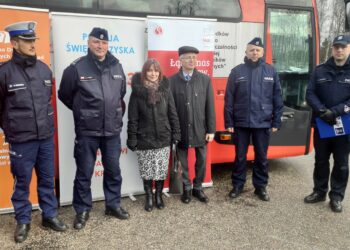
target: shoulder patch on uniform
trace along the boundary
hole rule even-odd
[[[78,58],[71,63],[71,65],[75,65],[84,57],[79,57],[81,58]]]
[[[111,76],[114,78],[112,79],[123,79],[123,76],[119,74]]]
[[[325,65],[325,63],[320,63],[322,64],[316,65],[316,68],[320,67]]]

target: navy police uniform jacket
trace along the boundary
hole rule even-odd
[[[323,64],[318,65],[315,69],[310,79],[306,94],[306,98],[307,102],[312,108],[314,117],[319,115],[320,110],[325,109],[330,109],[336,116],[340,116],[350,111],[350,56],[344,65],[340,67],[336,66],[333,56]]]
[[[245,63],[239,65],[232,69],[226,87],[224,111],[225,124],[225,128],[235,127],[258,128],[281,128],[281,118],[283,110],[283,103],[279,78],[275,70],[271,65],[267,64],[260,58],[256,65],[255,65],[245,57]]]
[[[75,61],[64,70],[60,86],[58,93],[58,97],[67,107],[73,111],[76,135],[89,136],[111,136],[118,135],[122,128],[123,105],[124,106],[123,98],[126,92],[126,78],[122,66],[117,58],[115,58],[109,51],[103,63],[99,64],[90,51],[87,55],[80,58]]]
[[[4,131],[6,139],[9,143],[20,143],[32,140],[37,140],[46,139],[52,136],[54,132],[53,109],[51,104],[52,86],[52,73],[47,65],[34,57],[31,57],[31,60],[20,55],[14,50],[12,59],[8,61],[0,66],[0,126]]]

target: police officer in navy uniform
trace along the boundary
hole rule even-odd
[[[119,163],[121,148],[120,133],[122,129],[122,119],[125,105],[123,99],[126,92],[126,78],[121,64],[108,50],[108,31],[101,28],[93,28],[88,39],[88,54],[76,60],[64,70],[58,94],[58,98],[73,112],[76,136],[74,152],[77,168],[74,182],[73,201],[73,206],[76,212],[74,223],[74,229],[82,229],[89,218],[89,213],[92,207],[91,182],[96,159],[97,150],[100,149],[104,168],[103,185],[106,209],[105,214],[121,219],[128,219],[129,215],[120,205],[122,178]]]
[[[332,126],[336,123],[336,118],[350,112],[350,77],[349,38],[343,35],[339,35],[334,40],[332,46],[332,56],[323,64],[317,66],[312,75],[306,93],[306,100],[313,110],[315,161],[313,177],[314,183],[313,192],[304,199],[304,203],[314,203],[326,200],[326,196],[328,191],[328,185],[330,174],[330,166],[329,159],[331,154],[333,154],[334,162],[334,166],[331,173],[329,199],[330,197],[330,206],[333,212],[342,212],[342,202],[347,184],[349,171],[348,168],[348,161],[350,150],[350,136],[346,135],[328,138],[320,138],[320,134],[318,129],[315,125],[315,117],[318,117],[327,123]]]
[[[42,212],[42,225],[57,231],[65,231],[67,227],[57,216],[58,203],[54,191],[54,143],[53,136],[54,132],[53,109],[51,105],[52,87],[52,74],[48,66],[36,58],[36,36],[35,32],[36,22],[28,21],[10,24],[4,29],[9,33],[13,50],[13,58],[0,66],[0,126],[5,134],[5,139],[9,144],[11,171],[15,181],[13,194],[11,199],[14,208],[17,225],[14,236],[15,242],[23,242],[27,237],[30,228],[32,207],[29,198],[29,188],[32,176],[33,166],[37,176],[37,188],[40,208]]]
[[[225,127],[229,132],[234,133],[236,140],[236,144],[235,148],[236,152],[235,163],[232,172],[232,179],[233,187],[228,196],[233,199],[238,197],[241,193],[246,180],[246,156],[251,137],[254,148],[255,156],[253,170],[253,184],[255,188],[254,192],[262,201],[269,201],[270,198],[266,189],[268,182],[268,167],[267,152],[269,143],[270,133],[278,130],[281,126],[281,118],[283,110],[283,103],[279,78],[274,68],[263,60],[263,44],[261,38],[257,37],[248,43],[245,53],[244,63],[233,68],[229,76],[226,89],[224,109]]]

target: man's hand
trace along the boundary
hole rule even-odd
[[[271,131],[273,132],[273,133],[278,131],[278,128],[274,128],[274,126]]]
[[[228,128],[225,130],[231,133],[234,133],[234,128],[232,127]]]
[[[213,141],[214,137],[214,134],[206,134],[206,141],[209,142]]]
[[[335,115],[330,109],[326,109],[324,110],[320,110],[320,117],[319,115],[320,119],[321,119],[325,122],[332,126],[336,124]]]

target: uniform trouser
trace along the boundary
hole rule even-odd
[[[348,161],[350,149],[350,139],[348,135],[343,136],[328,138],[320,139],[319,133],[317,129],[315,129],[314,136],[315,158],[315,166],[313,175],[314,183],[314,191],[326,194],[328,190],[328,186],[330,171],[330,162],[329,164],[330,155],[333,154],[334,164],[331,175],[330,184],[331,190],[329,194],[330,199],[337,200],[343,200],[348,179],[349,170],[348,165]]]
[[[31,181],[33,169],[34,167],[37,177],[37,188],[39,204],[43,218],[52,218],[57,216],[57,209],[58,203],[54,191],[54,146],[53,137],[42,140],[35,140],[22,143],[10,143],[10,151],[11,171],[14,178],[14,191],[11,199],[15,212],[15,217],[18,224],[27,224],[31,222],[31,213],[32,207],[29,198],[29,189]]]
[[[251,136],[253,144],[255,156],[253,168],[253,184],[255,188],[266,188],[268,181],[268,166],[267,153],[270,135],[270,132],[268,128],[249,128],[237,127],[234,132],[237,140],[235,149],[236,151],[235,163],[233,167],[232,174],[232,180],[233,186],[239,189],[243,189],[243,187],[246,181],[247,169],[246,163],[247,159],[247,153]]]
[[[206,146],[202,146],[198,147],[195,147],[196,160],[195,165],[195,177],[193,180],[193,188],[199,190],[203,189],[202,188],[202,184],[204,180],[206,172]],[[189,179],[188,158],[188,149],[186,148],[178,148],[178,151],[179,159],[182,165],[182,172],[183,182],[185,190],[191,190],[191,180]]]
[[[115,136],[105,137],[83,136],[77,136],[75,142],[74,155],[77,167],[74,183],[73,198],[73,206],[77,214],[86,211],[90,211],[92,207],[91,180],[94,170],[97,154],[97,150],[100,149],[101,153],[102,163],[104,168],[103,181],[103,187],[106,207],[114,209],[120,206],[121,189],[122,179],[119,162],[121,151],[120,135]]]

